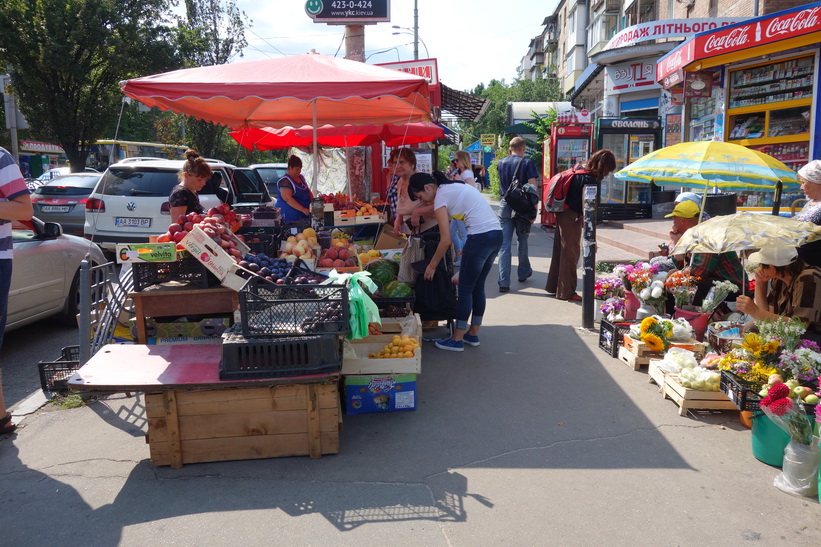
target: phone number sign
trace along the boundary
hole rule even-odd
[[[315,23],[342,24],[371,24],[390,21],[390,0],[307,0],[305,6],[306,13]]]

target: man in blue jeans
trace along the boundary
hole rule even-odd
[[[500,180],[500,191],[502,198],[500,204],[499,217],[502,229],[502,245],[498,255],[499,259],[499,292],[506,292],[510,291],[511,249],[513,234],[516,233],[518,242],[518,261],[517,276],[519,282],[525,282],[533,273],[528,256],[528,242],[529,232],[517,231],[512,219],[513,211],[503,198],[514,179],[514,175],[518,173],[518,179],[522,184],[529,183],[535,185],[538,172],[534,163],[529,159],[524,157],[527,145],[522,137],[515,137],[510,141],[509,156],[498,161],[497,168]]]

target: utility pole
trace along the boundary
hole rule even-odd
[[[414,60],[419,60],[418,47],[419,40],[418,29],[418,8],[417,1],[419,0],[414,0],[414,25],[413,29],[414,33],[414,50],[413,52],[414,56]]]
[[[370,180],[369,173],[368,148],[360,146],[346,148],[348,181],[352,199],[367,200],[371,189],[367,188],[367,181]],[[345,25],[345,58],[354,61],[365,62],[365,37],[363,24]]]

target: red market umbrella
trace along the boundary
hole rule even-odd
[[[375,125],[348,125],[337,127],[328,125],[317,128],[317,144],[336,147],[361,146],[383,142],[390,147],[414,144],[431,141],[444,137],[444,129],[439,125],[428,122],[418,122],[399,126],[391,124]],[[229,133],[238,143],[249,149],[267,150],[288,148],[292,146],[309,146],[314,142],[313,129],[309,125],[297,129],[291,128],[247,128]]]
[[[123,81],[121,87],[124,94],[149,106],[184,114],[238,129],[251,127],[274,128],[331,125],[403,124],[430,121],[429,89],[424,78],[373,65],[313,53],[288,57],[185,69]]]

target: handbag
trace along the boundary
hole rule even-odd
[[[414,285],[418,274],[413,269],[412,264],[424,258],[424,253],[420,235],[411,235],[406,242],[400,258],[399,267],[399,271],[397,277],[398,281]]]

